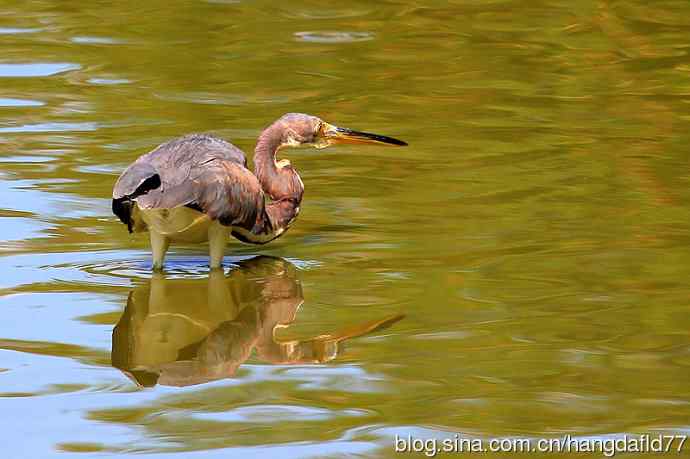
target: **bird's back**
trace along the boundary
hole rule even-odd
[[[245,155],[241,150],[225,140],[209,134],[189,134],[169,141],[162,144],[150,152],[140,157],[134,164],[142,162],[147,163],[154,167],[161,176],[162,184],[175,185],[181,183],[188,177],[192,169],[214,159],[222,159],[236,163],[246,168],[247,162]]]
[[[193,202],[198,186],[195,180],[201,170],[208,169],[211,164],[224,163],[246,171],[246,158],[242,151],[227,141],[209,134],[190,134],[163,143],[150,152],[141,156],[124,171],[113,188],[113,212],[132,230],[137,228],[137,223],[132,218],[135,210],[133,202],[145,195],[152,202],[162,201],[165,192],[168,191],[164,204],[149,203],[151,207],[165,207],[169,208],[188,205]]]

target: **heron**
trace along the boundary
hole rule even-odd
[[[311,146],[319,149],[338,143],[375,144],[406,146],[405,142],[391,137],[348,129],[329,124],[315,116],[298,113],[287,113],[262,131],[256,143],[254,155],[254,174],[248,169],[246,157],[241,150],[225,140],[210,134],[190,134],[166,142],[140,157],[125,169],[114,185],[112,200],[112,212],[127,226],[129,233],[149,231],[154,271],[163,270],[165,256],[171,242],[194,243],[209,242],[210,269],[220,268],[230,235],[245,243],[265,244],[284,234],[299,214],[305,185],[288,159],[277,159],[278,152],[286,147]]]

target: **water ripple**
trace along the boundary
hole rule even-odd
[[[375,37],[374,33],[367,32],[331,31],[306,31],[302,32],[298,32],[294,34],[298,41],[317,43],[342,43],[357,42],[373,40]]]
[[[38,106],[42,106],[46,104],[41,101],[26,99],[4,98],[0,98],[0,107],[21,107]]]
[[[0,257],[0,271],[9,273],[0,280],[0,288],[13,289],[36,283],[53,282],[111,285],[129,285],[131,281],[148,279],[152,276],[150,251],[128,251],[120,250],[118,251],[92,251],[34,254],[28,254]],[[209,273],[207,254],[181,255],[173,253],[166,258],[165,269],[166,279],[176,279],[206,278]],[[257,254],[249,254],[240,256],[225,256],[223,263],[226,273],[236,268],[241,261],[253,258]],[[319,264],[310,260],[289,259],[299,270],[308,270]],[[41,226],[36,226],[33,231],[41,230]]]
[[[24,34],[29,33],[35,33],[43,30],[39,28],[20,28],[4,27],[0,27],[0,35]]]
[[[81,65],[70,63],[28,63],[24,64],[14,63],[0,64],[0,77],[36,77],[51,76],[75,70],[81,69]]]
[[[59,265],[53,266],[79,270],[92,274],[131,278],[147,279],[151,277],[152,271],[152,263],[149,257],[144,257],[136,259],[121,259],[102,262],[92,262],[73,264]],[[165,273],[167,279],[200,279],[209,276],[208,256],[171,256],[166,258]],[[253,257],[251,256],[243,257],[225,257],[223,263],[226,272],[235,268],[239,262]]]
[[[153,95],[162,100],[177,102],[183,102],[213,105],[234,105],[257,104],[282,104],[289,101],[289,97],[284,95],[268,96],[253,96],[237,94],[222,94],[207,92],[195,92],[165,93],[157,93]]]
[[[92,122],[67,123],[63,122],[54,122],[52,123],[42,123],[16,126],[4,127],[0,128],[0,133],[30,133],[53,132],[86,131],[96,131],[99,127],[98,123]]]
[[[80,36],[70,38],[71,42],[79,44],[94,44],[99,45],[103,44],[110,45],[117,44],[121,44],[126,43],[122,40],[109,37]]]
[[[275,423],[282,422],[307,421],[320,421],[337,418],[366,416],[366,412],[362,410],[351,409],[343,410],[334,410],[318,407],[294,405],[276,405],[267,404],[263,405],[245,406],[238,407],[232,410],[219,412],[197,413],[193,414],[192,418],[206,421],[227,422]]]
[[[86,81],[95,85],[112,85],[127,84],[132,82],[127,79],[121,78],[91,78]]]

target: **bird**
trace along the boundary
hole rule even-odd
[[[277,159],[276,155],[285,147],[311,146],[320,149],[338,143],[375,144],[406,146],[406,142],[391,137],[343,128],[325,122],[318,117],[301,113],[287,113],[262,131],[256,143],[254,154],[254,174],[249,170],[244,153],[229,142],[210,134],[190,134],[170,140],[141,156],[126,168],[115,183],[112,196],[112,211],[127,228],[129,233],[149,231],[153,271],[163,271],[166,253],[171,243],[209,243],[209,265],[211,269],[221,268],[226,247],[231,235],[244,243],[265,244],[284,234],[299,214],[305,185],[288,159]]]

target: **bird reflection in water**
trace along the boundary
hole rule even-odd
[[[287,260],[269,257],[258,257],[243,261],[227,276],[220,270],[212,270],[206,279],[166,279],[163,273],[155,273],[149,284],[134,289],[129,295],[124,313],[115,327],[112,336],[112,364],[141,386],[150,387],[158,384],[172,386],[185,386],[203,383],[232,376],[240,365],[248,359],[254,349],[257,360],[275,364],[298,364],[323,363],[336,358],[343,341],[384,328],[401,319],[404,315],[393,315],[303,340],[281,340],[276,337],[276,330],[293,322],[299,307],[304,301],[295,266]]]

